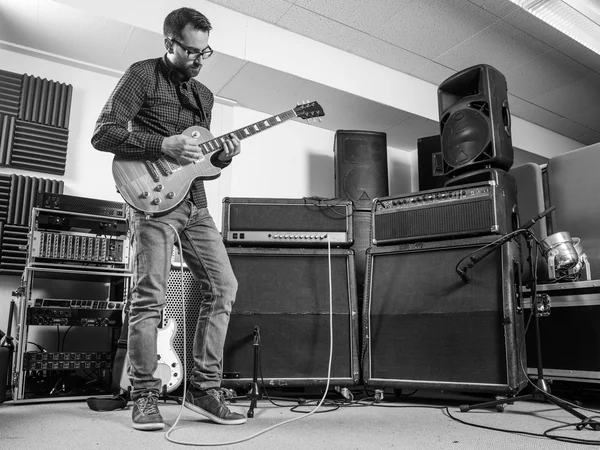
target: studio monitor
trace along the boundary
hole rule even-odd
[[[521,368],[525,366],[523,311],[517,292],[520,262],[516,243],[511,241],[484,258],[468,272],[471,282],[466,284],[454,269],[458,263],[473,252],[497,238],[488,236],[476,238],[370,248],[367,253],[367,277],[363,310],[363,381],[368,386],[420,389],[453,390],[463,392],[515,393],[526,385],[526,378]]]
[[[337,130],[335,135],[334,146],[335,186],[335,197],[352,201],[357,210],[370,210],[373,198],[387,196],[389,192],[387,156],[387,133],[370,131]]]
[[[511,125],[506,78],[492,66],[481,64],[463,70],[453,75],[441,83],[438,88],[438,101],[442,154],[444,162],[444,173],[451,176],[484,167],[490,167],[507,170],[512,166],[514,158],[511,134]]]

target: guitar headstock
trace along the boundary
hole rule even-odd
[[[313,102],[308,102],[297,105],[294,109],[296,116],[303,119],[315,119],[324,116],[325,114],[322,107],[315,101],[311,101]]]

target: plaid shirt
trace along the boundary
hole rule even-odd
[[[92,140],[92,146],[101,151],[111,152],[120,157],[130,159],[155,159],[161,156],[161,147],[164,137],[180,134],[189,127],[196,125],[209,129],[214,99],[212,92],[203,84],[194,79],[181,80],[181,75],[175,71],[165,55],[164,57],[146,60],[135,63],[127,69],[103,108],[97,121]],[[192,198],[197,208],[208,207],[203,182],[198,179],[190,189]],[[229,164],[218,164],[223,167]]]

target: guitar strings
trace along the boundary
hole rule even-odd
[[[237,444],[248,441],[284,425],[307,418],[316,412],[322,405],[326,398],[330,386],[332,362],[333,350],[333,294],[332,279],[331,256],[331,244],[329,235],[327,235],[328,272],[329,290],[329,341],[330,339],[327,381],[323,395],[315,408],[304,415],[278,423],[245,437],[236,440],[223,442],[200,442],[188,441],[177,439],[171,436],[175,430],[189,428],[185,426],[177,426],[183,412],[187,388],[187,375],[184,368],[182,402],[176,420],[169,430],[165,432],[165,439],[176,444],[191,446],[221,446]],[[183,357],[185,362],[187,359],[187,350],[186,345],[187,341],[186,330],[185,297],[183,279],[183,263],[180,267],[181,276],[180,279],[181,284],[183,321]],[[174,231],[179,247],[182,248],[178,232],[173,226],[169,224]]]

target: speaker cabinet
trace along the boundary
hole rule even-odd
[[[438,101],[442,151],[444,163],[444,174],[456,174],[483,167],[491,167],[507,170],[512,166],[514,158],[511,134],[511,126],[507,85],[504,75],[491,66],[483,64],[465,69],[453,75],[441,83],[438,88]]]
[[[337,130],[334,138],[335,197],[352,201],[357,210],[370,210],[373,198],[389,195],[387,155],[387,134],[382,132],[364,131]]]
[[[255,328],[259,329],[260,375],[267,385],[275,387],[325,385],[327,380],[330,344],[330,311],[329,258],[327,249],[261,248],[239,248],[229,247],[227,251],[239,284],[237,298],[234,304],[224,351],[223,374],[223,386],[246,386],[253,378]],[[354,254],[351,250],[331,249],[331,268],[333,339],[331,382],[336,385],[353,385],[358,383],[360,376],[358,361],[358,322],[355,280]]]
[[[367,252],[367,276],[363,314],[363,343],[365,355],[363,363],[363,381],[368,386],[450,390],[465,392],[515,393],[526,385],[526,377],[520,367],[525,367],[525,349],[521,344],[524,332],[522,307],[519,302],[517,276],[520,266],[517,244],[511,241],[484,258],[468,272],[471,282],[467,284],[457,275],[455,268],[460,260],[496,238],[482,237],[478,238],[382,247],[371,247]]]
[[[441,149],[441,135],[435,135],[417,139],[418,170],[419,191],[435,189],[444,187],[446,182],[450,178],[444,175],[444,168],[443,157]]]

